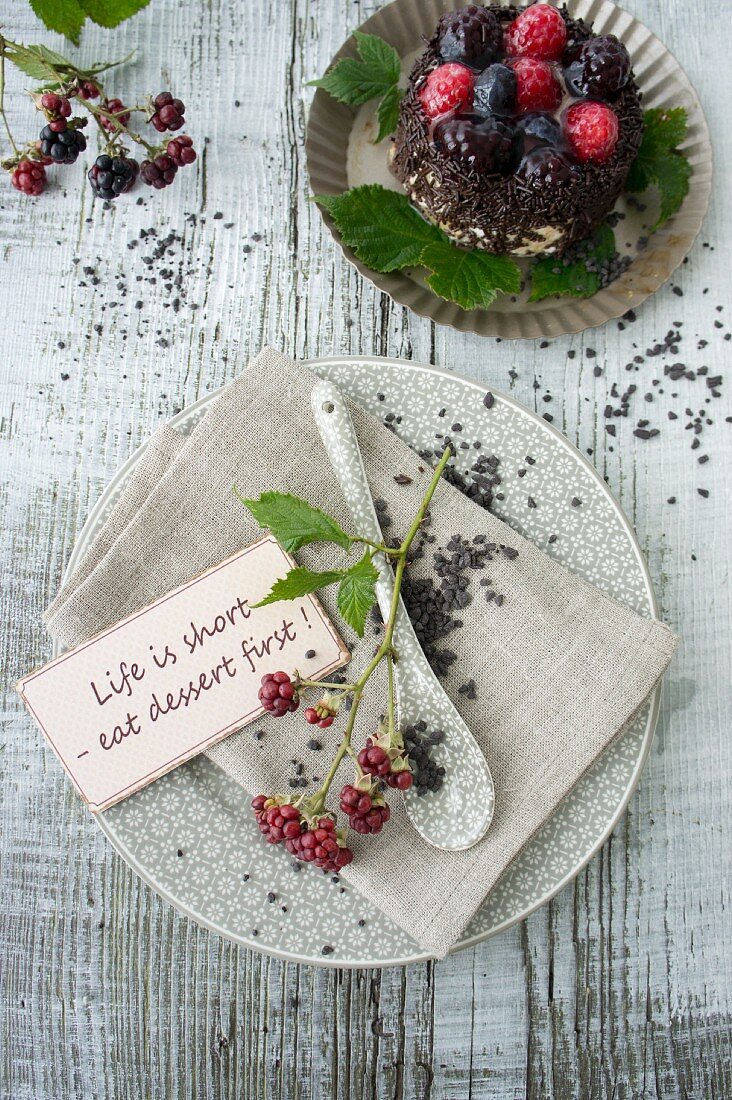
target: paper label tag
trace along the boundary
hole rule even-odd
[[[17,687],[26,705],[50,743],[79,792],[94,813],[113,805],[264,713],[257,696],[262,675],[270,671],[298,669],[305,679],[318,679],[346,663],[351,656],[318,601],[313,596],[252,608],[295,563],[271,535],[266,537],[21,680]]]

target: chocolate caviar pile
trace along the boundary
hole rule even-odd
[[[595,35],[586,24],[549,5],[538,3],[524,9],[497,5],[468,7],[443,15],[434,34],[411,72],[391,153],[391,168],[420,212],[462,246],[515,255],[562,254],[569,245],[588,236],[607,217],[619,195],[642,140],[643,124],[639,97],[625,47],[613,35]]]

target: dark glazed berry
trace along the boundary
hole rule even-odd
[[[134,159],[121,156],[111,157],[105,154],[98,157],[88,173],[88,177],[91,188],[95,196],[107,200],[111,200],[130,190],[137,178],[139,166]]]
[[[565,82],[570,93],[580,97],[613,100],[627,82],[631,71],[630,59],[626,47],[614,35],[602,35],[591,39],[581,46],[576,57],[565,69]]]
[[[299,704],[299,697],[289,675],[281,670],[272,674],[266,674],[262,679],[258,697],[264,709],[276,717],[281,717],[286,713],[296,711]]]
[[[155,97],[153,104],[155,108],[155,112],[150,119],[150,123],[160,132],[180,130],[185,122],[184,115],[185,107],[182,101],[173,97],[170,92],[164,92]]]
[[[540,146],[529,152],[522,161],[517,172],[518,177],[527,185],[535,190],[540,191],[557,187],[569,182],[576,176],[577,172],[561,154],[545,146]]]
[[[449,156],[462,161],[479,172],[488,173],[507,173],[513,169],[515,158],[515,132],[512,127],[496,119],[483,119],[479,116],[464,116],[454,118],[437,124],[435,128],[435,140],[438,147]]]
[[[50,157],[55,163],[71,164],[75,162],[80,152],[86,150],[86,138],[80,130],[73,128],[69,128],[60,133],[55,133],[47,124],[40,133],[40,151],[44,157]]]
[[[503,34],[501,25],[496,15],[482,7],[472,5],[444,14],[440,19],[438,26],[438,47],[442,58],[446,61],[458,61],[463,62],[477,69],[482,69],[500,57],[503,47]]]
[[[156,189],[161,189],[171,184],[175,177],[178,168],[171,157],[165,154],[160,154],[151,161],[147,160],[142,162],[140,173],[143,180]]]
[[[25,194],[32,196],[40,195],[45,188],[47,180],[44,166],[40,162],[22,159],[13,171],[11,177],[11,181],[14,187]]]
[[[474,110],[478,113],[484,115],[511,116],[514,112],[516,103],[517,81],[515,73],[507,66],[499,63],[495,63],[482,72],[478,77],[474,87],[473,102]]]
[[[524,149],[527,151],[539,145],[548,145],[557,148],[564,148],[565,143],[560,123],[552,115],[540,113],[534,113],[524,116],[517,124],[518,133],[523,137]]]

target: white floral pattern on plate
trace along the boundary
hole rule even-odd
[[[308,867],[296,872],[285,852],[263,844],[240,787],[204,757],[176,770],[99,817],[99,823],[118,852],[141,877],[181,911],[215,931],[246,946],[296,961],[339,966],[380,966],[410,963],[427,957],[424,950],[359,894]],[[647,615],[657,611],[649,575],[631,527],[599,475],[565,437],[540,417],[498,393],[490,411],[482,406],[482,385],[435,368],[392,359],[354,357],[319,360],[305,364],[380,419],[390,410],[400,415],[399,435],[416,449],[433,449],[435,432],[445,425],[438,415],[442,408],[462,423],[465,438],[488,440],[507,470],[526,466],[524,479],[503,479],[499,515],[565,565],[616,598]],[[597,851],[619,819],[638,780],[652,741],[661,689],[657,689],[642,712],[590,770],[499,881],[455,948],[466,947],[527,916],[571,880]],[[141,455],[142,447],[120,470],[98,501],[81,533],[68,566],[69,572],[104,523]],[[181,412],[170,425],[187,435],[216,396],[213,392]],[[536,497],[539,508],[526,510],[527,494]],[[582,500],[582,508],[571,506],[575,496]]]

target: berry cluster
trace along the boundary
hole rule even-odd
[[[308,814],[307,810],[277,798],[257,795],[251,803],[260,832],[270,844],[284,843],[288,852],[300,861],[313,863],[326,872],[338,872],[352,861],[353,853],[346,845],[341,833],[337,830],[334,819],[328,815]]]
[[[327,871],[339,870],[352,860],[352,855],[332,815],[323,812],[326,794],[344,751],[344,744],[323,786],[315,795],[303,796],[294,803],[275,796],[257,795],[252,805],[260,831],[270,844],[283,843],[288,851],[298,859],[315,864]],[[356,775],[354,783],[345,785],[339,795],[341,812],[347,817],[349,826],[358,834],[371,835],[379,833],[390,818],[390,809],[383,796],[387,786],[405,792],[412,786],[413,777],[403,737],[387,723],[382,723],[377,733],[369,737],[356,757]],[[277,718],[295,712],[299,708],[301,680],[281,670],[263,675],[258,698],[265,711]],[[304,717],[308,724],[328,728],[333,722],[343,698],[355,685],[348,685],[338,691],[326,692],[317,705],[305,708]],[[438,789],[437,774],[428,773],[421,744],[415,743],[419,764],[421,790]],[[318,686],[308,680],[306,686]]]
[[[522,11],[506,27],[495,10],[472,5],[440,17],[436,41],[442,63],[428,74],[417,94],[437,148],[447,157],[457,159],[480,174],[517,175],[525,185],[539,190],[560,186],[577,177],[579,164],[605,162],[613,155],[619,136],[619,119],[611,105],[632,76],[627,48],[613,35],[597,35],[581,43],[569,42],[565,14],[548,3],[535,3]]]
[[[105,140],[103,151],[86,174],[94,196],[109,201],[129,191],[139,178],[155,189],[161,189],[172,183],[178,170],[196,161],[196,153],[190,136],[176,133],[185,125],[185,105],[167,90],[141,106],[128,107],[120,99],[107,97],[97,75],[106,66],[99,66],[87,71],[81,70],[59,56],[53,59],[44,54],[42,59],[45,69],[52,68],[58,80],[52,88],[33,94],[34,103],[46,120],[38,139],[20,148],[12,141],[13,155],[1,163],[10,172],[12,185],[24,194],[37,196],[43,192],[47,183],[46,168],[50,165],[71,165],[87,147],[87,138],[83,131],[89,118],[73,114],[72,102],[76,101],[96,123]],[[147,123],[164,136],[161,144],[152,144],[128,126],[134,112],[144,115]],[[141,164],[129,154],[128,141],[143,147],[147,155]],[[3,50],[11,49],[7,56],[12,60],[14,48],[32,52],[38,47],[20,47],[4,39]]]

